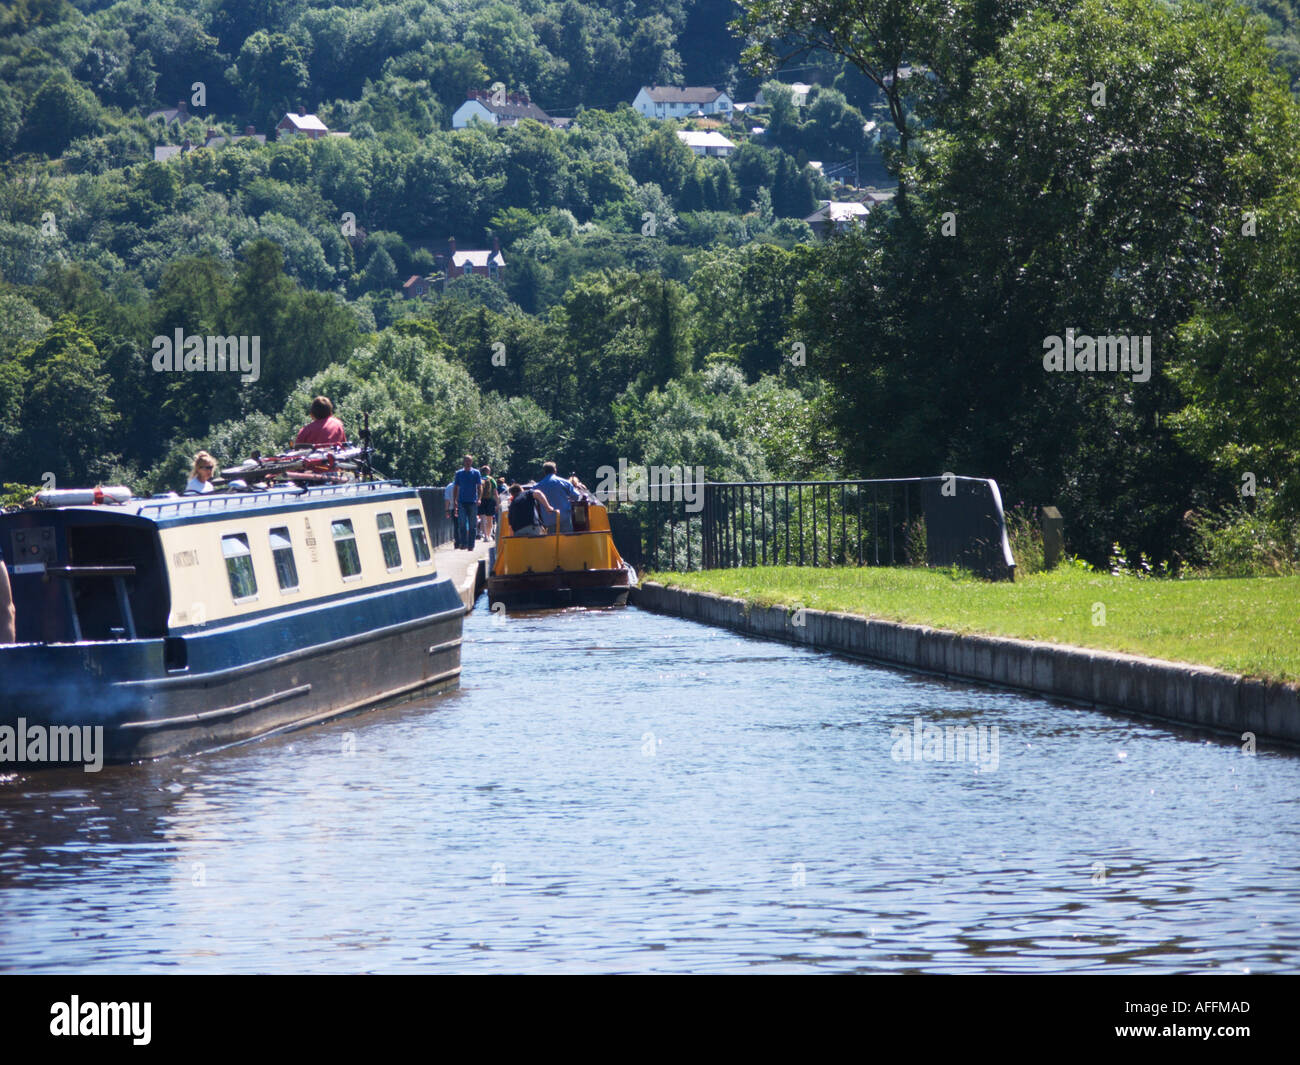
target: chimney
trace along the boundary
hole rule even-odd
[[[448,237],[448,247],[449,257],[454,257],[456,250],[456,240],[453,235]]]
[[[182,152],[188,151],[192,149],[192,143],[187,137],[183,142],[181,146]]]
[[[177,102],[177,110],[183,113],[187,113],[187,102],[183,99]]]
[[[255,125],[249,125],[245,127],[245,135],[251,137],[255,135]]]
[[[305,108],[302,104],[299,104],[297,113],[301,117],[305,117],[306,113]]]
[[[218,133],[216,129],[209,127],[207,130],[207,139],[212,139],[218,136]]]
[[[500,253],[500,242],[499,237],[495,236],[493,238],[493,253]]]

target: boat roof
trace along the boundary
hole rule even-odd
[[[346,503],[391,498],[418,498],[418,489],[401,481],[352,482],[331,485],[289,486],[247,491],[214,491],[210,493],[182,495],[173,494],[144,498],[134,498],[122,504],[56,506],[18,512],[51,515],[58,513],[92,514],[101,519],[136,518],[163,527],[223,519],[249,512],[265,513],[324,507]]]

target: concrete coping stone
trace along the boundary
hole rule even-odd
[[[652,612],[671,613],[747,633],[912,670],[1007,688],[1239,737],[1248,732],[1290,745],[1300,745],[1300,686],[1246,677],[1200,664],[1174,662],[1135,654],[982,633],[970,633],[841,612],[779,606],[761,607],[743,599],[643,582],[633,593],[632,602]]]

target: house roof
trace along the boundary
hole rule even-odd
[[[183,121],[195,116],[191,115],[185,107],[177,107],[160,109],[148,113],[147,120],[162,118],[167,125],[174,121]]]
[[[495,252],[490,249],[482,250],[457,250],[452,257],[453,262],[456,267],[463,267],[467,265],[485,268],[489,265],[501,267],[505,265],[503,257],[499,251]]]
[[[227,143],[235,143],[249,138],[253,139],[260,144],[266,144],[266,135],[262,134],[239,134],[228,137],[224,135],[219,135],[208,138],[205,142],[204,147],[215,148]]]
[[[871,209],[863,203],[851,201],[843,202],[828,202],[812,214],[806,217],[805,221],[811,224],[828,221],[836,223],[856,220],[867,216]]]
[[[412,287],[413,285],[422,280],[421,275],[412,275],[403,283],[402,288],[404,289]]]
[[[328,132],[327,126],[314,114],[299,114],[291,112],[285,114],[279,125],[283,126],[287,123],[295,129],[301,131]]]
[[[693,103],[700,104],[711,103],[723,95],[723,91],[711,86],[680,87],[656,86],[642,86],[642,91],[646,93],[650,100],[657,103]]]
[[[906,80],[914,76],[921,76],[930,77],[931,72],[928,67],[921,65],[912,65],[904,64],[898,68],[898,81]],[[894,80],[893,73],[884,75],[883,81],[886,86],[892,85]]]
[[[734,149],[736,145],[720,133],[714,130],[706,131],[693,131],[679,130],[676,135],[688,146],[694,148],[723,148]]]
[[[507,94],[504,100],[496,103],[490,91],[485,90],[481,91],[473,90],[467,96],[467,102],[476,102],[499,119],[514,120],[529,118],[544,123],[553,121],[549,115],[526,96],[516,93]]]

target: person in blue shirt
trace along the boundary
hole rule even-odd
[[[482,497],[483,475],[474,467],[472,455],[465,455],[462,460],[463,466],[453,477],[456,493],[456,538],[455,547],[472,550],[475,542],[475,533],[478,517],[478,507]]]
[[[543,467],[543,476],[534,487],[543,494],[557,513],[544,515],[549,532],[554,532],[557,515],[559,520],[559,532],[564,533],[572,533],[572,510],[571,503],[582,498],[581,492],[568,481],[557,476],[555,462],[546,462]]]

